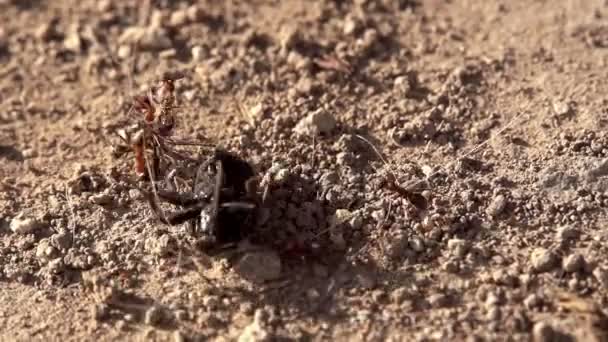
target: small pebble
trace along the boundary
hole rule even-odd
[[[54,29],[53,24],[50,23],[52,22],[47,22],[39,25],[34,34],[36,38],[45,42],[47,42],[54,38],[54,37],[56,33]]]
[[[553,104],[553,109],[555,114],[560,116],[570,114],[571,110],[570,104],[566,101],[555,101]]]
[[[411,86],[409,80],[407,76],[399,76],[395,78],[393,85],[395,90],[401,94],[407,94],[410,92]]]
[[[544,342],[567,341],[574,341],[573,337],[565,334],[563,332],[556,330],[554,326],[546,322],[541,321],[535,324],[532,330],[532,336],[534,342]]]
[[[82,50],[83,46],[83,42],[81,37],[78,31],[78,27],[72,27],[68,32],[65,38],[63,43],[65,48],[68,50],[78,53]]]
[[[182,342],[186,341],[185,336],[179,331],[175,331],[173,334],[173,340],[176,342]]]
[[[346,17],[344,21],[343,26],[343,33],[346,35],[351,35],[355,33],[360,27],[360,22],[354,18],[350,17]]]
[[[542,302],[541,298],[536,294],[529,294],[523,301],[524,306],[529,310],[532,310],[538,307]]]
[[[109,194],[104,192],[105,193],[95,194],[89,197],[89,202],[93,204],[102,205],[107,205],[112,203],[114,199],[114,197]]]
[[[334,117],[330,114],[323,110],[319,110],[315,112],[310,114],[303,119],[295,126],[294,130],[297,134],[304,135],[312,135],[327,134],[331,132],[336,125],[336,121]]]
[[[504,195],[497,195],[492,201],[491,203],[486,210],[487,214],[492,217],[496,217],[501,214],[504,210],[506,206],[507,201]]]
[[[265,319],[266,315],[261,308],[255,311],[253,322],[245,327],[239,336],[238,342],[262,342],[271,340],[272,334],[267,330],[266,325]]]
[[[65,250],[69,249],[72,245],[72,242],[73,238],[71,233],[66,231],[52,235],[50,238],[50,244],[59,250]]]
[[[163,317],[163,312],[161,308],[157,306],[152,306],[146,311],[145,316],[145,324],[152,326],[154,326],[158,324],[162,321]]]
[[[203,47],[199,46],[195,46],[191,48],[192,61],[195,62],[201,62],[204,60],[205,56],[205,50]]]
[[[580,234],[580,233],[577,228],[570,226],[563,226],[558,228],[556,235],[557,235],[558,240],[563,241],[577,238]]]
[[[187,17],[190,22],[198,22],[204,19],[205,15],[205,13],[202,8],[196,5],[192,5],[187,8],[186,13]]]
[[[450,239],[447,244],[448,248],[452,254],[461,258],[465,256],[467,253],[469,249],[469,244],[466,240],[460,239]]]
[[[554,254],[550,251],[543,248],[537,248],[531,253],[530,260],[533,270],[540,273],[549,271],[554,268],[556,262],[556,258]]]
[[[236,265],[235,270],[243,277],[253,282],[259,282],[259,283],[278,278],[281,274],[281,268],[282,266],[280,257],[275,251],[257,251],[244,254]]]
[[[92,314],[94,318],[94,319],[99,321],[103,320],[107,317],[109,313],[109,309],[108,305],[101,303],[103,304],[97,304],[92,307]]]
[[[28,234],[40,229],[45,226],[39,222],[35,219],[26,217],[22,212],[12,219],[9,227],[12,232],[19,234]]]
[[[123,60],[128,58],[131,56],[132,50],[130,45],[123,44],[118,47],[117,54],[118,57]]]
[[[373,289],[376,285],[376,279],[370,274],[364,273],[360,273],[356,275],[356,279],[360,286],[365,289]]]
[[[592,273],[593,275],[597,280],[603,288],[608,289],[608,269],[599,266],[594,269]]]
[[[176,28],[186,25],[188,21],[188,14],[186,10],[178,10],[172,12],[169,21],[169,26]]]
[[[425,247],[423,242],[420,238],[416,237],[414,237],[409,240],[409,245],[414,251],[419,253],[424,251]]]
[[[281,168],[283,169],[279,169],[274,176],[274,181],[278,184],[282,184],[286,182],[289,178],[291,175],[291,174],[290,170],[286,168]]]
[[[583,256],[579,253],[575,253],[570,255],[563,259],[563,267],[564,271],[571,273],[579,271],[583,269],[585,265],[585,261]]]

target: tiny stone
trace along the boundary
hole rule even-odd
[[[506,206],[506,199],[504,195],[499,195],[494,198],[492,202],[488,207],[486,211],[486,213],[490,216],[495,217],[501,214],[504,210]]]
[[[188,318],[188,312],[185,310],[176,310],[174,314],[176,319],[179,321],[186,321]]]
[[[134,201],[136,201],[143,198],[141,193],[139,190],[135,189],[130,189],[128,193],[129,193],[129,198]]]
[[[161,308],[157,306],[152,306],[146,311],[145,316],[145,324],[149,325],[154,326],[161,322],[163,318],[163,312]]]
[[[97,304],[92,307],[92,314],[94,318],[94,319],[99,321],[104,319],[108,316],[109,312],[109,308],[108,305],[104,304]]]
[[[319,298],[320,296],[320,295],[319,291],[313,288],[311,288],[306,291],[307,298],[310,300],[315,300]]]
[[[584,258],[581,254],[577,253],[574,253],[564,258],[563,263],[563,267],[564,271],[571,273],[576,272],[583,269],[585,264],[585,262]]]
[[[532,330],[533,342],[543,342],[566,341],[574,341],[573,337],[555,329],[556,328],[546,322],[537,322],[534,326]]]
[[[247,315],[252,315],[254,312],[255,307],[254,306],[251,302],[242,302],[239,307],[239,311]]]
[[[34,34],[36,38],[37,38],[43,41],[48,41],[52,39],[55,32],[53,27],[51,23],[47,22],[48,23],[43,23],[39,25]]]
[[[409,80],[407,76],[399,76],[395,78],[393,86],[394,86],[394,89],[402,94],[406,94],[410,91],[411,87]]]
[[[384,210],[382,209],[377,209],[379,210],[375,210],[371,213],[371,217],[376,221],[379,222],[383,222],[385,218],[386,214]]]
[[[143,50],[161,50],[170,48],[172,46],[172,42],[169,37],[166,31],[159,26],[153,25],[151,19],[151,25],[148,27],[129,27],[122,32],[117,41],[121,44],[135,44]]]
[[[295,126],[294,130],[297,134],[302,135],[312,135],[327,134],[331,132],[336,125],[336,121],[334,117],[330,114],[322,110],[319,110],[315,112],[310,114],[303,119]]]
[[[577,238],[580,234],[580,232],[575,228],[571,226],[565,226],[558,228],[556,236],[557,235],[558,240],[559,240],[563,241]]]
[[[97,4],[97,10],[103,13],[108,12],[112,9],[112,1],[110,0],[99,0]]]
[[[301,38],[300,33],[295,27],[285,25],[281,28],[279,32],[281,50],[285,53],[289,50],[293,48]]]
[[[171,15],[169,20],[169,24],[170,26],[175,28],[183,26],[188,22],[188,16],[187,11],[183,10],[177,10],[179,11],[174,11]]]
[[[402,231],[398,230],[398,231],[393,232],[389,235],[384,243],[384,250],[388,257],[392,259],[397,259],[402,257],[407,251],[409,244],[408,238],[406,234]]]
[[[500,308],[496,306],[492,306],[488,311],[487,314],[487,318],[492,321],[496,321],[501,319],[502,315],[502,312]]]
[[[322,278],[326,278],[329,274],[328,268],[324,265],[320,264],[314,264],[313,267],[313,272],[316,277]]]
[[[337,209],[335,213],[331,217],[329,221],[330,225],[339,225],[344,223],[349,220],[352,216],[353,215],[349,210],[345,209]]]
[[[533,270],[540,273],[549,271],[555,266],[556,260],[555,255],[550,251],[543,248],[536,248],[531,254],[530,259]]]
[[[356,214],[350,219],[349,223],[351,227],[353,230],[357,230],[361,228],[363,225],[363,219],[360,214]]]
[[[89,197],[89,201],[94,204],[101,205],[107,205],[112,203],[113,202],[113,198],[114,197],[109,194],[104,192],[105,193],[95,194]]]
[[[177,50],[172,48],[171,49],[167,49],[162,51],[159,53],[159,57],[163,59],[171,59],[177,56]]]
[[[444,306],[447,304],[447,298],[444,294],[438,293],[434,293],[436,294],[431,294],[427,299],[428,303],[432,307],[436,308]]]
[[[339,182],[339,175],[334,171],[330,171],[323,174],[320,179],[320,182],[324,187],[328,187],[335,184]]]
[[[296,87],[297,92],[301,94],[309,94],[313,90],[314,84],[313,86],[313,81],[312,79],[307,77],[303,77],[297,82]]]
[[[76,52],[80,52],[82,49],[83,45],[82,40],[77,29],[77,27],[71,29],[64,40],[64,47],[69,50]]]
[[[281,260],[278,254],[273,251],[257,251],[248,253],[242,256],[235,267],[235,269],[240,275],[249,280],[255,282],[263,282],[278,278],[281,273]]]
[[[448,248],[451,252],[452,254],[461,258],[465,256],[469,249],[469,244],[467,241],[460,239],[450,239],[447,244]]]
[[[424,251],[425,247],[423,242],[420,238],[416,237],[414,237],[409,240],[409,245],[414,251],[419,253]]]
[[[603,268],[598,266],[594,269],[592,274],[597,280],[600,284],[602,286],[606,289],[608,289],[608,269]]]
[[[284,169],[279,169],[274,176],[274,181],[278,183],[279,184],[281,184],[287,181],[291,174],[290,170],[286,168],[282,168]]]
[[[561,116],[562,115],[566,115],[570,113],[571,112],[571,108],[568,102],[564,101],[557,101],[553,103],[553,107],[554,113]]]
[[[264,320],[260,318],[263,316],[263,312],[260,308],[255,313],[252,323],[245,327],[239,337],[237,342],[259,342],[270,341],[272,336],[267,330],[264,323]]]
[[[40,229],[44,226],[35,219],[31,218],[26,218],[24,214],[20,213],[15,217],[11,220],[10,226],[10,230],[18,234],[28,234],[33,232],[36,230]]]
[[[65,250],[69,249],[72,245],[72,234],[69,232],[62,232],[55,234],[50,237],[50,244],[59,250]]]
[[[198,6],[196,5],[191,5],[191,6],[187,8],[186,12],[188,20],[192,22],[197,22],[203,20],[205,15],[204,11]]]
[[[115,324],[115,325],[118,330],[122,330],[125,329],[126,325],[126,322],[123,320],[118,320]]]
[[[343,33],[346,35],[350,35],[354,33],[358,30],[360,26],[358,21],[354,18],[350,17],[348,17],[344,20],[343,29]]]
[[[365,289],[373,289],[376,285],[376,280],[370,274],[360,273],[356,276],[357,282],[358,280],[359,285]]]
[[[173,340],[176,342],[184,342],[186,340],[183,334],[179,331],[175,331],[173,334]]]
[[[199,46],[193,46],[191,50],[192,58],[193,62],[199,62],[203,61],[205,56],[204,55],[205,51],[203,47]]]
[[[530,294],[524,299],[523,303],[525,307],[529,310],[532,310],[536,308],[541,303],[541,299],[535,294]]]
[[[131,56],[132,50],[130,45],[120,45],[117,51],[117,55],[120,59],[124,59],[123,60],[128,58]]]
[[[27,148],[29,149],[24,149],[22,152],[23,157],[28,159],[33,158],[37,156],[37,151],[31,148]]]
[[[594,164],[587,168],[585,172],[585,177],[589,180],[595,180],[600,177],[604,177],[604,176],[608,175],[608,158],[604,158],[604,159],[596,161]]]

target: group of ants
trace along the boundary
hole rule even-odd
[[[257,194],[259,178],[254,171],[254,167],[236,154],[198,140],[192,141],[179,139],[174,136],[176,125],[176,113],[175,83],[183,76],[166,73],[146,94],[135,96],[127,116],[130,124],[115,132],[122,141],[120,145],[114,147],[115,157],[130,152],[134,154],[134,169],[136,176],[144,185],[137,188],[143,193],[156,217],[163,223],[174,226],[187,223],[196,236],[204,238],[206,247],[210,248],[237,243],[252,233],[251,228],[255,225],[256,213],[262,201]],[[387,178],[387,187],[408,200],[419,209],[426,209],[426,200],[422,195],[399,186],[393,176]],[[169,213],[165,212],[161,206],[162,200],[182,209]],[[192,151],[193,146],[198,152]]]
[[[165,74],[146,94],[135,96],[127,117],[130,125],[115,131],[123,143],[114,147],[115,157],[130,152],[134,153],[134,169],[137,179],[144,182],[145,187],[137,187],[146,198],[152,210],[161,222],[174,226],[186,223],[190,225],[195,234],[206,237],[207,246],[213,246],[238,242],[247,234],[246,228],[252,226],[259,200],[256,195],[256,178],[252,165],[235,154],[220,148],[210,146],[201,141],[187,141],[173,137],[176,125],[175,84],[182,76]],[[163,201],[183,209],[169,213],[165,212],[160,205]],[[193,153],[192,147],[199,148]]]

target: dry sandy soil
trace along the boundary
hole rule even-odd
[[[608,3],[603,0],[526,0],[494,1],[420,0],[82,1],[0,0],[0,340],[229,340],[250,341],[285,340],[470,340],[607,341],[608,254],[608,101]],[[132,154],[117,156],[117,129],[128,115],[133,96],[148,90],[164,72],[180,72],[186,77],[176,82],[177,105],[175,135],[219,145],[251,162],[265,183],[259,189],[266,192],[247,239],[217,255],[206,255],[196,246],[199,238],[183,225],[171,226],[160,223],[138,190]],[[389,186],[393,176],[397,184],[425,197],[427,207]]]

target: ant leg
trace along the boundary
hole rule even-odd
[[[138,176],[144,175],[145,173],[145,163],[144,148],[142,144],[137,143],[132,145],[135,155],[135,170]]]
[[[225,202],[220,205],[221,208],[235,209],[239,209],[250,210],[255,208],[255,204],[247,202]]]
[[[167,224],[174,225],[178,225],[191,220],[200,217],[201,211],[204,207],[204,203],[195,206],[190,208],[175,212],[170,215],[167,215],[166,219],[161,219],[162,222]]]
[[[181,193],[176,191],[162,190],[158,189],[157,193],[160,198],[162,198],[171,204],[181,206],[188,206],[196,204],[202,201],[206,202],[206,198],[200,198],[193,194],[185,193]]]

